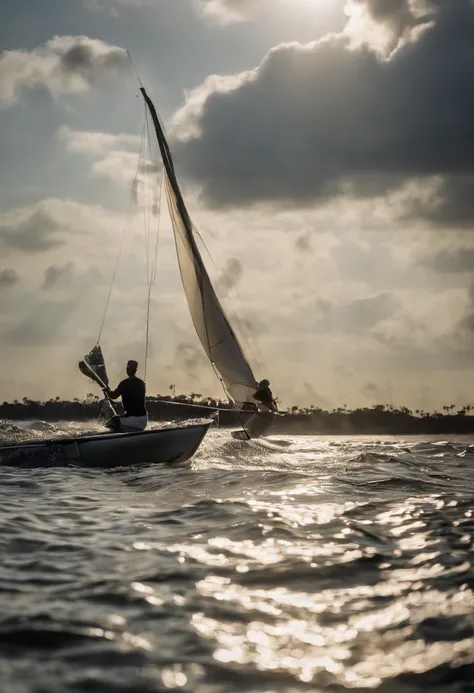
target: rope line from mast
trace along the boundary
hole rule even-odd
[[[138,178],[141,158],[143,150],[145,134],[145,123],[142,132],[140,151],[135,176],[133,182],[128,208],[122,230],[121,238],[114,268],[107,298],[101,323],[97,340],[97,345],[100,344],[112,293],[122,252],[126,232],[131,214]]]
[[[257,367],[262,373],[263,369],[263,358],[257,341],[249,329],[249,333],[253,342],[253,347],[250,342],[242,323],[235,308],[231,297],[224,284],[221,284],[221,289],[229,302],[233,315],[240,328],[241,333],[250,352],[253,353]],[[207,254],[218,275],[221,276],[221,272],[217,266],[203,237],[199,230],[193,225],[193,230],[200,239]],[[243,309],[243,302],[239,294],[236,286],[232,287],[235,291],[241,306]]]

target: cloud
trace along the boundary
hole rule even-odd
[[[350,19],[345,32],[355,41],[355,46],[365,43],[383,52],[394,50],[401,41],[410,41],[416,34],[416,27],[425,28],[441,5],[436,0],[348,0],[346,7],[346,13]]]
[[[177,346],[174,357],[175,364],[184,371],[187,382],[191,377],[191,382],[195,384],[200,384],[202,373],[210,370],[211,368],[208,361],[201,348],[191,343],[180,342]]]
[[[62,126],[57,133],[60,140],[66,143],[69,152],[73,152],[87,154],[98,157],[108,154],[112,150],[131,150],[136,151],[140,144],[140,139],[137,135],[123,134],[115,134],[96,131],[84,131],[72,129],[66,126]]]
[[[454,172],[445,176],[439,176],[433,183],[431,194],[428,198],[424,196],[413,198],[407,207],[403,217],[408,220],[419,217],[425,219],[435,226],[440,228],[453,227],[462,228],[470,230],[473,226],[474,214],[474,176],[468,172],[458,174]]]
[[[312,249],[311,238],[311,234],[307,231],[299,235],[295,242],[295,246],[296,250],[302,253],[306,253]]]
[[[16,104],[23,89],[41,87],[46,89],[55,97],[64,94],[82,93],[95,84],[113,81],[129,72],[129,64],[127,54],[123,49],[100,40],[82,36],[57,36],[46,43],[31,51],[14,50],[4,51],[0,54],[0,108],[6,108]]]
[[[6,289],[10,288],[19,282],[20,278],[18,274],[15,269],[9,268],[5,268],[7,269],[0,270],[0,290]]]
[[[251,341],[255,336],[260,336],[268,332],[268,326],[260,314],[252,314],[248,309],[246,312],[246,316],[236,321],[236,332],[243,331],[245,340],[249,342],[249,335]]]
[[[314,387],[311,383],[305,382],[304,381],[303,386],[306,401],[311,401],[311,406],[322,408],[330,408],[331,402],[326,398],[316,391]]]
[[[323,204],[341,195],[368,199],[401,189],[414,181],[438,192],[433,198],[421,199],[414,196],[410,210],[412,216],[449,221],[450,225],[473,223],[471,187],[474,156],[474,93],[470,85],[474,67],[472,40],[474,33],[474,7],[470,0],[442,4],[430,3],[432,20],[388,57],[381,56],[366,44],[355,48],[348,34],[331,35],[310,44],[283,44],[270,51],[258,69],[238,75],[210,78],[188,96],[187,102],[175,117],[177,140],[173,143],[179,170],[201,186],[204,200],[215,208],[238,207],[260,202],[277,202],[289,205]]]
[[[270,3],[269,0],[190,0],[197,11],[205,20],[218,25],[226,25],[239,22],[243,22],[251,19],[258,13],[259,9]],[[123,8],[136,9],[156,6],[159,4],[158,0],[83,0],[85,8],[96,11],[108,11],[112,16],[117,17],[119,8]]]
[[[447,249],[442,249],[420,261],[421,264],[437,272],[447,274],[451,274],[474,273],[474,248],[461,246]]]
[[[86,236],[92,229],[90,220],[86,223],[87,208],[78,203],[51,198],[44,200],[33,206],[17,209],[0,214],[0,245],[8,249],[25,253],[39,253],[49,251],[66,243],[68,237],[75,234],[78,229]]]
[[[415,20],[413,9],[413,4],[408,0],[353,0],[352,5],[364,8],[373,19],[379,22],[388,24],[393,30],[399,34],[406,28],[412,26]],[[350,3],[349,5],[349,14],[350,12]]]
[[[221,290],[227,291],[233,289],[241,281],[243,274],[243,267],[241,262],[235,258],[231,258],[227,261],[227,265],[223,270],[219,279],[216,283],[216,290]]]
[[[100,132],[74,130],[63,125],[58,132],[58,137],[60,141],[64,142],[69,152],[89,157],[91,161],[91,170],[94,175],[107,178],[119,183],[131,184],[136,180],[136,186],[134,190],[135,197],[139,189],[143,192],[149,188],[153,188],[152,194],[157,202],[159,189],[158,183],[161,166],[145,157],[139,136],[121,133],[115,134]],[[148,203],[150,198],[145,195]]]
[[[135,9],[152,6],[155,0],[83,0],[86,8],[95,11],[101,11],[108,10],[112,16],[116,17],[118,16],[117,7],[123,7]]]
[[[43,291],[51,293],[56,292],[63,298],[68,294],[72,296],[81,294],[99,286],[103,278],[102,272],[96,266],[90,266],[85,271],[80,271],[74,262],[68,262],[63,265],[52,265],[47,267],[44,272],[44,276],[41,288]]]
[[[41,288],[46,291],[48,291],[58,286],[69,284],[75,272],[76,268],[75,264],[73,262],[69,262],[62,266],[49,266],[44,273],[44,279]]]
[[[4,335],[4,343],[9,344],[27,346],[52,345],[60,338],[62,330],[68,321],[72,319],[72,315],[79,303],[79,299],[75,298],[65,300],[45,301],[35,306],[33,310],[24,317],[17,325]]]
[[[467,348],[472,351],[472,347],[474,346],[474,285],[472,282],[467,291],[467,300],[464,306],[462,314],[454,324],[451,334],[448,333],[447,338],[453,340],[455,346]],[[471,359],[473,358],[471,353]]]
[[[266,0],[198,0],[198,7],[201,13],[205,18],[210,20],[219,24],[227,24],[245,21],[256,15],[261,8],[265,4]]]
[[[64,242],[59,236],[60,228],[56,219],[51,215],[47,209],[41,207],[31,211],[31,214],[22,219],[15,220],[13,219],[3,221],[0,215],[0,240],[5,246],[25,252],[41,252],[46,251]]]
[[[340,304],[334,304],[327,300],[319,299],[315,300],[316,316],[314,323],[314,329],[318,332],[325,332],[334,331],[349,334],[362,334],[371,329],[393,315],[399,307],[399,303],[391,293],[385,292],[380,294],[364,298],[360,298]]]
[[[369,381],[364,385],[363,390],[364,395],[370,400],[373,401],[374,397],[378,400],[382,399],[381,398],[382,394],[380,387],[375,383]]]

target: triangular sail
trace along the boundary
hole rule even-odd
[[[101,346],[97,345],[78,363],[80,371],[87,377],[95,381],[101,388],[108,387],[109,381]]]
[[[194,326],[208,358],[219,376],[230,399],[237,403],[242,403],[250,399],[256,388],[257,383],[246,357],[217,297],[202,259],[193,234],[193,225],[179,188],[170,151],[154,106],[143,87],[141,91],[152,117],[164,166],[164,179],[169,211],[172,223],[181,277]]]

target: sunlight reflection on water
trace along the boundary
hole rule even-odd
[[[1,690],[48,691],[116,690],[157,691],[166,689],[197,693],[265,693],[379,688],[384,691],[468,690],[474,678],[474,614],[472,452],[463,442],[408,440],[294,439],[281,451],[270,440],[261,445],[236,444],[224,432],[212,433],[187,469],[141,469],[107,473],[75,470],[3,470],[0,587],[4,598],[0,636],[4,671],[0,671]]]

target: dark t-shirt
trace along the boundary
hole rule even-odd
[[[266,388],[258,391],[253,395],[253,398],[258,401],[265,405],[270,406],[273,402],[273,396],[270,388]]]
[[[121,396],[124,409],[127,416],[145,416],[147,412],[145,405],[145,397],[146,389],[144,381],[134,375],[133,377],[129,377],[119,383],[117,391]]]

